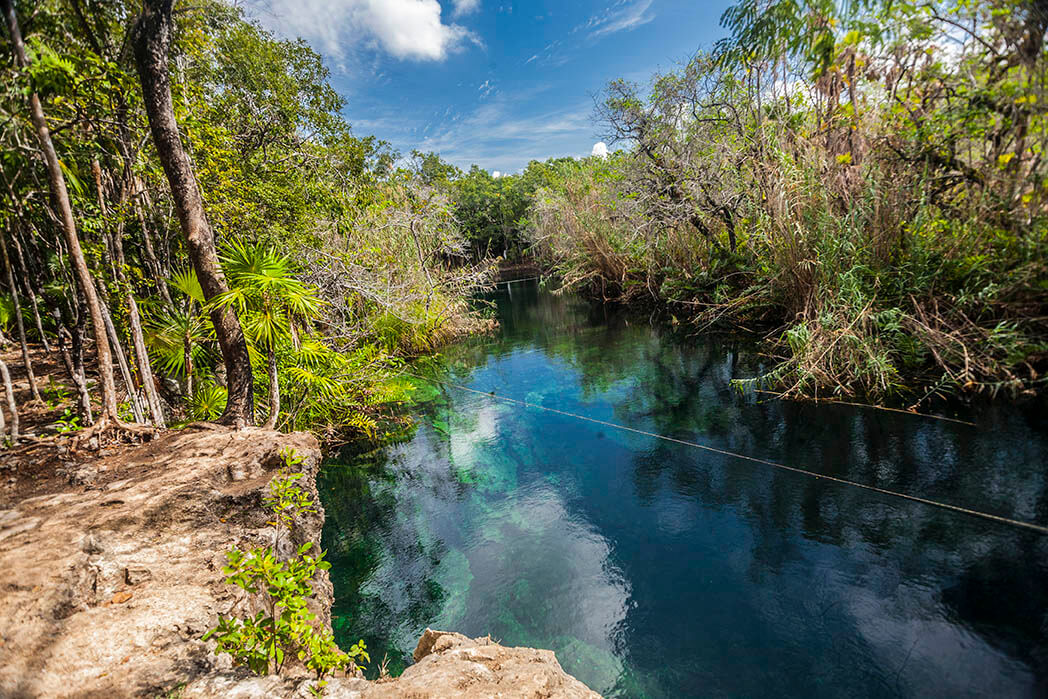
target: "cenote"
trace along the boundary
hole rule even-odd
[[[444,352],[443,385],[419,384],[416,429],[401,442],[366,454],[344,454],[327,462],[320,484],[328,519],[324,533],[336,595],[334,626],[342,644],[363,638],[372,653],[371,675],[385,656],[394,675],[406,665],[419,635],[427,626],[555,651],[565,669],[606,696],[1039,696],[1048,686],[1048,536],[1010,526],[500,400],[502,396],[867,484],[1041,524],[1048,524],[1048,429],[1043,403],[954,407],[947,412],[976,426],[860,407],[783,401],[733,387],[731,379],[753,377],[769,368],[753,346],[738,338],[684,338],[668,329],[523,282],[503,286],[492,296],[502,327],[495,335],[467,340]]]

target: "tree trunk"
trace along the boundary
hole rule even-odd
[[[132,32],[137,67],[142,86],[144,102],[155,146],[167,177],[191,260],[207,301],[229,290],[219,263],[213,233],[207,220],[195,175],[180,139],[172,101],[168,71],[168,54],[171,37],[171,18],[172,0],[147,0]],[[221,349],[228,378],[228,402],[220,422],[240,426],[251,424],[253,411],[253,381],[247,345],[239,320],[230,307],[211,309],[210,314]]]
[[[103,301],[99,299],[106,331],[109,337],[125,386],[131,405],[135,421],[139,423],[144,422],[144,416],[138,391],[130,371],[128,360],[120,342],[120,338],[113,323],[109,309]]]
[[[93,158],[91,168],[96,190],[96,198],[103,221],[102,226],[102,236],[105,252],[103,256],[110,269],[111,278],[117,278],[117,261],[113,246],[112,238],[108,229],[108,210],[103,186],[101,166],[97,158]]]
[[[0,254],[3,262],[5,274],[12,298],[23,360],[33,401],[42,401],[37,384],[27,344],[18,291],[14,277],[5,234],[0,230]]]
[[[11,439],[12,443],[16,442],[19,438],[19,419],[17,410],[17,406],[14,395],[13,386],[7,365],[0,359],[0,375],[3,381],[7,404],[11,417]]]
[[[173,306],[166,279],[166,275],[162,269],[160,263],[155,254],[151,233],[147,223],[140,197],[136,194],[133,198],[136,212],[140,225],[146,261],[160,294],[164,299],[168,307]]]
[[[65,180],[38,95],[34,91],[30,96],[31,117],[47,167],[51,192],[61,220],[64,233],[81,292],[84,296],[91,316],[96,343],[98,369],[102,385],[102,411],[96,426],[102,428],[110,421],[122,427],[117,411],[115,383],[112,368],[112,358],[109,350],[104,322],[94,284],[80,245]],[[17,65],[24,69],[29,67],[12,0],[0,0],[0,4],[10,33]]]
[[[50,353],[52,349],[48,341],[43,328],[36,293],[33,282],[28,270],[22,250],[22,246],[18,239],[18,235],[13,232],[12,241],[19,267],[22,277],[25,281],[25,287],[30,300],[35,325],[45,352]]]
[[[269,387],[269,414],[263,426],[266,429],[275,429],[280,409],[280,397],[276,358],[274,349],[271,345],[268,349],[267,356]]]
[[[82,296],[78,294],[78,301],[76,311],[76,319],[71,340],[72,361],[74,369],[83,381],[86,392],[87,389],[87,373],[84,361],[84,350],[86,338],[86,321],[88,313],[86,303]],[[81,420],[87,420],[82,424],[89,425],[95,423],[89,394],[87,394],[84,404],[85,410]]]
[[[154,249],[157,254],[157,259],[161,275],[165,280],[170,277],[171,260],[170,251],[170,241],[167,232],[167,222],[170,218],[170,207],[166,218],[157,210],[149,191],[148,182],[143,181],[142,196],[142,201],[144,212],[148,221],[152,222],[151,230],[157,231],[157,241],[160,250]]]
[[[4,410],[0,409],[0,444],[3,441],[6,429],[6,422],[3,411]]]
[[[142,381],[143,387],[154,425],[161,428],[166,425],[162,403],[156,387],[155,378],[151,368],[150,361],[143,334],[140,315],[137,304],[132,293],[128,292],[126,300],[128,305],[132,335],[133,348]]]
[[[14,220],[19,223],[12,224],[12,242],[21,274],[25,283],[25,287],[31,303],[35,324],[45,351],[51,353],[51,348],[43,329],[33,279],[29,272],[19,239],[19,231],[24,235],[25,229],[21,225],[27,218],[21,203],[7,178],[3,177],[4,183],[15,209],[16,218]],[[19,228],[15,228],[16,224]]]
[[[154,425],[158,427],[166,426],[161,403],[157,391],[148,353],[146,349],[139,311],[133,290],[125,272],[125,259],[123,245],[123,223],[113,233],[111,243],[113,251],[117,278],[124,291],[124,299],[128,309],[133,351],[146,399]],[[126,181],[120,196],[120,205],[125,204],[129,188]]]
[[[58,334],[58,347],[68,372],[77,390],[79,399],[78,413],[84,427],[93,424],[93,418],[90,397],[86,384],[86,377],[83,373],[83,362],[75,362],[69,346],[75,346],[72,336],[65,326],[60,326]]]

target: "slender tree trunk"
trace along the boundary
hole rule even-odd
[[[32,279],[29,273],[17,234],[12,233],[12,241],[20,271],[25,282],[25,287],[30,300],[35,325],[45,352],[50,353],[52,349],[45,334],[42,324],[36,293]]]
[[[82,396],[84,411],[82,415],[85,425],[93,424],[94,420],[87,382],[87,373],[84,358],[84,350],[86,335],[86,321],[88,314],[86,303],[82,295],[78,295],[76,318],[71,339],[72,362],[75,371],[81,378],[83,382],[86,396]]]
[[[38,388],[27,344],[18,291],[14,276],[5,233],[0,230],[0,253],[2,257],[7,282],[10,288],[23,360],[31,393],[33,400],[42,401]]]
[[[6,421],[4,415],[4,411],[0,408],[0,442],[3,441],[6,430]]]
[[[163,428],[166,424],[163,409],[163,405],[156,387],[155,378],[152,371],[148,351],[146,347],[137,303],[133,295],[129,292],[126,299],[128,303],[133,346],[147,401],[154,425]]]
[[[0,376],[2,376],[8,409],[11,416],[11,425],[10,434],[12,443],[16,442],[19,438],[19,418],[14,393],[13,386],[7,365],[0,359]]]
[[[67,262],[67,258],[60,234],[55,237],[55,244],[58,254],[62,279],[70,293],[61,295],[69,316],[79,328],[81,324],[79,319],[87,317],[87,308],[83,296],[77,292],[78,286],[71,259]]]
[[[165,426],[165,422],[162,405],[157,391],[148,353],[146,348],[139,310],[132,290],[123,272],[123,255],[122,246],[118,238],[116,242],[116,248],[120,283],[126,288],[125,299],[128,308],[132,345],[143,388],[154,426],[161,427]]]
[[[123,245],[123,226],[121,222],[113,233],[111,243],[113,251],[117,278],[124,291],[124,299],[128,309],[130,330],[134,356],[153,423],[156,427],[164,427],[165,423],[162,406],[156,387],[148,353],[145,344],[140,315],[131,285],[124,270],[126,266]],[[119,198],[121,207],[126,201],[130,188],[126,179]]]
[[[161,276],[166,280],[170,277],[171,260],[170,255],[170,243],[166,223],[170,218],[170,210],[166,217],[162,216],[158,211],[151,197],[147,182],[143,181],[142,200],[144,212],[148,221],[152,222],[151,230],[156,230],[158,235],[159,251],[154,247],[154,251],[158,252],[157,259]],[[159,235],[162,230],[164,235]]]
[[[27,219],[25,212],[9,180],[3,176],[4,183],[15,209],[17,224],[12,224],[12,242],[21,274],[25,283],[25,287],[30,300],[36,326],[42,343],[46,352],[50,353],[51,348],[43,329],[34,285],[34,281],[29,272],[19,239],[19,231],[24,235],[24,228],[21,224]]]
[[[213,233],[207,220],[197,181],[189,160],[181,142],[174,114],[168,71],[168,55],[171,36],[171,21],[172,0],[145,0],[143,11],[132,32],[137,67],[141,81],[145,106],[157,153],[166,173],[190,257],[207,301],[229,290],[218,259]],[[224,307],[211,309],[210,314],[222,352],[228,380],[228,403],[220,421],[238,426],[251,424],[253,411],[253,381],[247,345],[240,323],[232,309]]]
[[[78,413],[84,426],[90,426],[93,422],[93,416],[89,393],[87,389],[86,378],[83,373],[83,362],[75,362],[69,347],[75,345],[71,334],[65,326],[61,326],[58,333],[58,347],[68,372],[77,390],[79,399]]]
[[[107,340],[105,326],[94,284],[80,245],[65,180],[38,95],[34,91],[29,98],[32,120],[47,167],[51,192],[61,220],[64,234],[80,288],[90,313],[96,342],[97,361],[102,387],[102,411],[95,428],[104,428],[108,421],[124,427],[118,417],[115,383],[112,368],[112,359]],[[12,0],[0,0],[0,7],[3,11],[10,34],[17,64],[24,69],[29,67]]]
[[[131,405],[133,414],[136,422],[141,423],[145,421],[140,398],[130,370],[128,360],[121,344],[119,335],[114,325],[108,308],[103,300],[99,299],[101,309],[106,330],[122,376]]]
[[[280,395],[275,350],[272,345],[268,349],[267,358],[269,385],[269,414],[263,426],[266,429],[275,429],[280,409]]]
[[[102,237],[105,251],[104,258],[108,262],[112,279],[117,277],[117,262],[111,235],[109,233],[108,209],[103,186],[101,165],[96,157],[91,162],[91,168],[96,190],[97,201],[103,221],[102,226]]]
[[[141,200],[135,195],[134,200],[134,206],[140,225],[147,265],[150,269],[159,292],[169,307],[174,306],[169,292],[165,274],[155,253],[150,228],[148,227]]]

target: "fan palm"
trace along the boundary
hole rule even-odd
[[[290,341],[297,350],[298,342],[297,326],[307,323],[318,316],[321,302],[315,291],[296,278],[294,265],[288,256],[279,254],[272,246],[259,243],[251,244],[235,241],[225,245],[219,256],[231,290],[216,297],[211,303],[216,307],[232,307],[239,317],[249,342],[266,356],[269,382],[269,414],[263,426],[270,429],[275,428],[280,408],[280,393],[278,380],[276,351],[279,344]]]
[[[204,310],[205,298],[198,279],[191,268],[174,273],[169,281],[170,285],[181,294],[181,304],[176,303],[176,308],[166,308],[148,315],[145,325],[145,338],[153,360],[166,374],[186,378],[186,396],[194,396],[194,368],[209,355],[208,345],[214,338],[214,329]]]

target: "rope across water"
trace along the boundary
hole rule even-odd
[[[497,394],[493,391],[486,392],[449,381],[422,376],[408,372],[403,373],[418,379],[440,384],[493,399],[584,421],[615,429],[662,440],[799,474],[914,502],[1029,530],[1042,534],[1048,534],[1048,527],[1031,522],[1015,519],[879,487],[783,464],[760,458],[736,453],[691,441],[667,436],[525,401]]]

